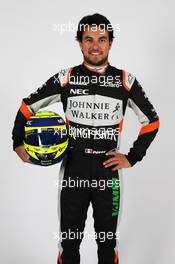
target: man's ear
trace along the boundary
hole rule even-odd
[[[112,45],[113,42],[111,40],[109,43],[109,49],[111,49]]]

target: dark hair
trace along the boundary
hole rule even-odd
[[[111,24],[109,20],[104,16],[100,14],[96,13],[95,14],[86,16],[81,19],[78,25],[77,33],[76,38],[77,41],[82,42],[82,39],[83,33],[87,27],[88,26],[99,26],[104,30],[108,31],[109,36],[109,40],[110,42],[113,41],[114,37],[114,32]]]

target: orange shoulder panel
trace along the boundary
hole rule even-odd
[[[24,116],[25,116],[27,120],[30,119],[30,118],[33,114],[28,108],[23,100],[22,99],[22,103],[20,109],[20,110]]]
[[[160,127],[160,123],[159,120],[154,122],[153,122],[147,125],[142,128],[141,129],[139,133],[139,135],[140,135],[151,132],[159,128]]]

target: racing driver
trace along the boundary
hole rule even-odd
[[[108,19],[100,14],[94,14],[83,17],[78,24],[76,37],[83,55],[83,61],[80,65],[61,70],[45,82],[45,84],[23,100],[16,117],[12,134],[13,142],[13,148],[21,159],[25,162],[30,162],[29,157],[23,146],[24,132],[24,127],[28,119],[40,109],[54,103],[62,102],[69,134],[69,149],[62,165],[63,179],[67,181],[73,180],[77,183],[72,187],[68,184],[61,189],[59,201],[60,232],[68,235],[59,242],[58,264],[80,264],[80,246],[83,236],[88,207],[91,201],[93,212],[95,236],[98,248],[98,264],[119,264],[118,249],[118,242],[116,238],[116,232],[118,225],[122,199],[121,184],[121,169],[132,167],[145,156],[147,150],[159,130],[159,119],[155,110],[135,76],[128,72],[111,65],[108,60],[108,55],[113,43],[114,35],[113,29]],[[137,138],[127,153],[120,153],[119,148],[123,122],[127,106],[133,110],[138,118],[141,127]],[[106,184],[104,189],[100,189],[100,180]],[[87,182],[83,185],[76,184],[81,181]],[[105,234],[105,239],[101,239],[101,234]],[[68,234],[75,234],[73,238]]]

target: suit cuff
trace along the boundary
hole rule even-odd
[[[129,153],[125,155],[125,156],[131,165],[132,166],[134,166],[137,162],[141,160],[141,159],[137,154],[133,153]]]
[[[16,147],[17,148],[19,146],[23,145],[23,140],[15,140],[13,143],[13,148],[14,152]]]

